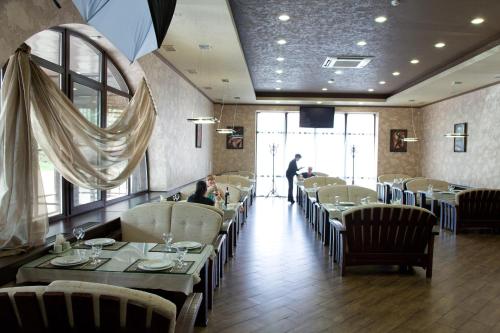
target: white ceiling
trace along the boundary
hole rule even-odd
[[[286,105],[309,104],[320,101],[326,105],[404,106],[422,106],[492,84],[500,81],[500,46],[495,47],[441,73],[392,96],[386,101],[363,99],[350,100],[306,98],[261,98],[257,100],[229,5],[226,0],[179,0],[169,31],[159,52],[180,72],[214,102],[219,102],[222,97],[228,103],[235,102],[234,96],[240,97],[240,103],[249,104],[282,104]],[[200,51],[199,44],[208,44],[211,48],[207,51]],[[176,51],[167,51],[165,45],[173,45]],[[229,83],[223,83],[221,79],[229,79]],[[192,69],[196,70],[196,74],[188,73]]]

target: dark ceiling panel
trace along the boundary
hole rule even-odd
[[[401,5],[392,7],[389,0],[331,0],[327,1],[307,0],[229,0],[245,56],[257,95],[274,93],[322,93],[321,88],[328,87],[328,93],[365,94],[369,88],[375,89],[374,94],[391,94],[460,58],[500,38],[500,0],[401,0]],[[373,60],[364,69],[344,69],[342,75],[335,75],[333,69],[320,68],[327,56],[374,56]],[[478,26],[470,23],[471,19],[479,16],[485,18],[486,22]],[[379,15],[387,16],[388,20],[381,25],[373,21]],[[278,21],[278,15],[287,13],[292,18],[287,22]],[[447,46],[442,49],[436,49],[433,44],[443,40]],[[368,44],[362,48],[355,44],[364,39]],[[415,66],[408,62],[417,57],[421,62]],[[282,38],[288,43],[282,47],[276,41]],[[286,61],[280,63],[275,59],[282,55]],[[396,77],[391,74],[398,70],[402,75]],[[284,74],[275,74],[276,69],[282,69]],[[328,79],[335,79],[335,84],[327,84]],[[277,86],[282,87],[280,92],[274,91]],[[386,81],[386,85],[380,85],[378,81]],[[281,84],[276,83],[277,78],[283,80]]]

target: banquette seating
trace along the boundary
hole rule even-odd
[[[181,307],[177,308],[173,302],[159,296],[145,292],[111,285],[74,281],[55,281],[47,286],[32,286],[16,287],[0,289],[0,316],[4,332],[139,332],[159,332],[170,333],[193,332],[195,318],[201,303],[201,294],[196,293],[188,296]]]
[[[335,203],[335,197],[338,196],[340,202],[353,202],[359,204],[362,198],[369,197],[374,201],[376,198],[377,193],[372,190],[367,188],[354,185],[327,185],[329,186],[324,186],[318,189],[317,193],[318,201],[321,203]]]
[[[428,210],[417,207],[394,205],[373,204],[351,209],[343,213],[342,220],[343,228],[340,232],[341,236],[341,251],[340,258],[341,274],[345,275],[347,266],[370,265],[398,265],[404,269],[413,266],[425,268],[427,278],[432,277],[433,250],[436,220],[436,216]]]
[[[377,179],[378,181],[376,186],[377,192],[377,199],[379,202],[390,203],[392,197],[391,194],[391,187],[388,183],[394,182],[394,180],[400,180],[405,181],[412,178],[412,177],[406,174],[394,173],[392,174],[385,174],[379,175]]]
[[[447,191],[450,184],[448,182],[440,180],[427,178],[417,178],[409,180],[405,183],[404,198],[403,203],[409,205],[416,205],[425,208],[430,208],[430,206],[426,204],[425,196],[425,192],[428,190],[429,186],[432,186],[433,190],[442,191]]]
[[[354,185],[328,185],[318,189],[317,196],[320,207],[319,230],[322,236],[323,242],[327,245],[328,236],[330,231],[329,214],[327,210],[325,210],[321,204],[334,204],[336,195],[339,197],[339,202],[351,202],[355,204],[360,204],[362,198],[370,197],[371,201],[375,201],[377,193],[370,189]]]
[[[317,176],[326,176],[324,177],[330,176],[326,173],[320,172],[314,172],[316,171],[312,172]]]
[[[455,198],[455,202],[451,202],[441,201],[441,208],[442,212],[441,221],[441,227],[449,229],[458,233],[467,229],[500,229],[500,190],[483,188],[476,188],[463,191],[457,194]]]
[[[344,185],[346,184],[345,180],[342,179],[337,177],[321,176],[314,176],[303,180],[303,186],[306,188],[313,188],[316,183],[317,187],[321,187],[329,185]]]
[[[173,241],[196,241],[205,244],[213,244],[215,256],[209,260],[209,287],[208,304],[210,308],[212,303],[213,290],[218,283],[227,250],[226,236],[220,233],[223,219],[224,212],[212,206],[194,203],[165,201],[139,205],[123,213],[121,219],[122,240],[134,242],[162,242],[161,237],[162,233],[172,232],[174,237]]]

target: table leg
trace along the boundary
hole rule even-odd
[[[194,292],[201,292],[203,296],[201,304],[197,315],[195,325],[205,327],[208,325],[208,296],[209,290],[208,292],[209,287],[208,280],[208,260],[200,271],[199,275],[201,280],[199,283],[194,286]]]

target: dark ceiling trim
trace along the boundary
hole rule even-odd
[[[215,105],[215,101],[213,100],[200,89],[191,81],[181,72],[174,67],[158,50],[153,51],[153,53],[156,57],[157,57],[172,70],[188,83],[205,97],[211,102]]]
[[[422,76],[406,84],[400,88],[391,93],[391,97],[406,90],[424,81],[433,77],[462,63],[471,59],[476,56],[481,54],[499,45],[500,45],[500,34],[497,34],[484,45],[478,48],[470,49],[464,52],[459,55],[453,60],[445,66],[437,67],[428,72]],[[433,102],[429,104],[437,103]]]
[[[498,81],[479,87],[475,88],[471,90],[465,91],[458,94],[441,99],[430,103],[419,106],[418,107],[418,108],[422,108],[436,104],[462,96],[471,93],[484,89],[500,84],[500,81]]]
[[[311,93],[289,92],[282,92],[278,93],[274,92],[255,92],[257,99],[262,98],[266,98],[285,99],[289,98],[298,99],[308,98],[327,99],[364,99],[376,101],[378,100],[382,100],[384,101],[392,95],[388,94],[377,94],[355,93]]]

